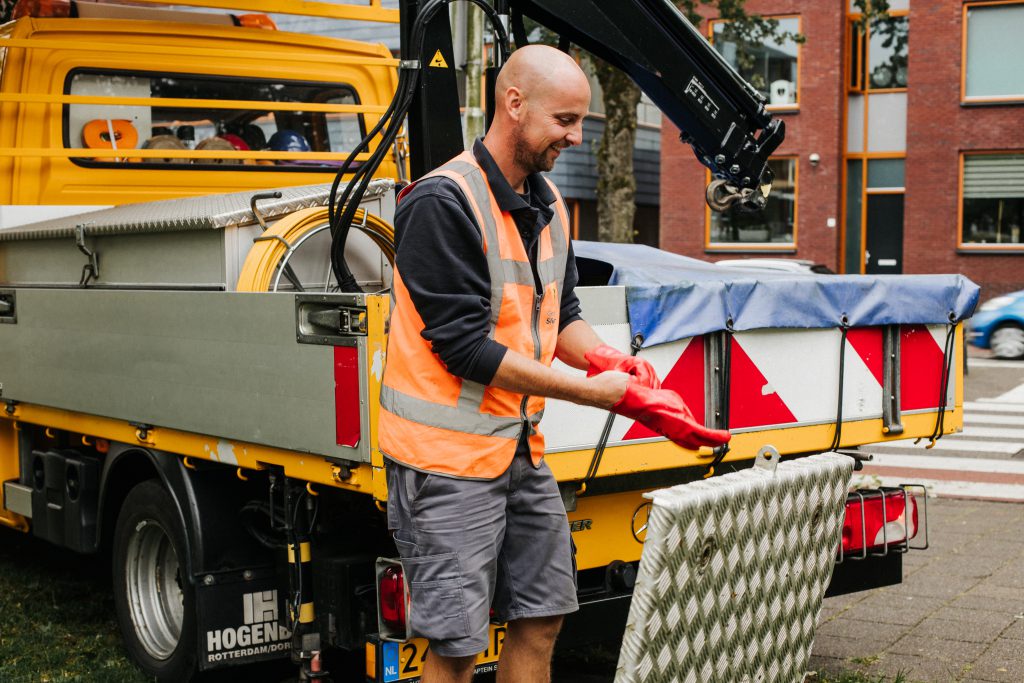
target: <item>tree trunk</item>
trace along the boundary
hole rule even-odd
[[[598,230],[599,240],[605,242],[633,243],[634,239],[635,192],[636,186],[633,162],[633,153],[636,135],[637,108],[641,95],[639,87],[625,74],[603,61],[592,57],[590,63],[602,89],[606,119],[605,128],[597,152],[598,178],[597,188]]]
[[[464,135],[464,144],[466,149],[470,149],[475,139],[484,134],[483,94],[482,82],[484,14],[478,8],[468,3],[463,3],[463,11],[467,12],[466,33],[466,55],[467,59],[465,67],[466,83],[466,101]]]

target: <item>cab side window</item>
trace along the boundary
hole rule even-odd
[[[74,162],[84,165],[188,168],[250,170],[273,167],[277,170],[329,170],[340,166],[341,159],[303,158],[322,152],[347,153],[364,135],[362,116],[355,112],[306,111],[301,105],[358,105],[358,98],[350,85],[194,75],[76,70],[69,75],[65,88],[66,94],[97,100],[64,105],[64,143],[66,148],[98,150],[97,156],[73,157]],[[131,150],[167,150],[167,157],[153,153],[138,154]],[[287,158],[267,158],[267,153],[287,152]]]

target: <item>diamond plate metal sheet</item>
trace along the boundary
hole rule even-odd
[[[43,221],[0,231],[0,242],[41,239],[74,238],[76,225],[84,225],[88,236],[191,231],[216,229],[253,224],[257,222],[250,206],[251,197],[263,190],[248,190],[242,192],[129,204],[101,210]],[[327,205],[330,192],[330,183],[304,186],[279,188],[282,198],[261,200],[257,206],[268,221],[305,208]],[[392,190],[394,183],[391,179],[376,179],[369,184],[363,199],[377,198]]]
[[[646,494],[652,501],[646,538],[617,670],[616,683],[652,682],[663,683],[797,683],[802,680],[810,654],[821,601],[831,578],[853,464],[849,457],[828,453],[780,463],[774,471],[759,467]]]

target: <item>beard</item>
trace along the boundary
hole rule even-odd
[[[551,171],[558,156],[551,153],[552,149],[559,149],[552,145],[539,150],[534,150],[517,130],[514,139],[514,161],[517,166],[528,174]]]

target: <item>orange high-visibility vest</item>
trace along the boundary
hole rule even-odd
[[[464,478],[491,479],[501,475],[512,462],[522,430],[529,429],[529,447],[535,467],[543,458],[544,438],[536,427],[543,413],[545,399],[487,386],[451,374],[421,333],[425,327],[410,298],[399,271],[395,272],[392,293],[392,307],[386,366],[382,381],[378,435],[380,449],[386,456],[416,469]],[[539,291],[524,244],[510,213],[500,211],[484,173],[471,152],[465,152],[426,176],[448,176],[461,187],[480,229],[491,284],[489,336],[511,350],[550,365],[554,357],[568,250],[568,218],[563,201],[552,183],[548,182],[556,198],[553,220],[540,232],[538,248]]]

